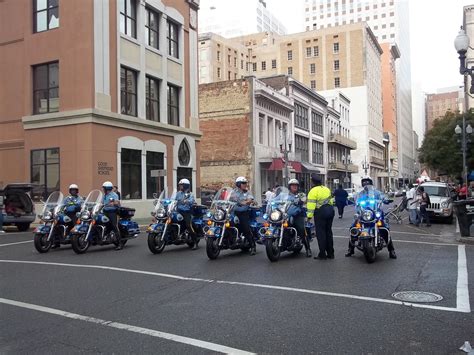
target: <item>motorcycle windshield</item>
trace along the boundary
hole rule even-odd
[[[211,205],[211,211],[215,211],[218,207],[223,208],[232,207],[235,203],[231,198],[234,194],[234,190],[232,188],[228,187],[222,187],[215,195]]]
[[[154,211],[157,212],[161,210],[166,210],[171,207],[172,209],[176,203],[176,196],[177,192],[176,189],[170,190],[169,191],[166,187],[161,193],[157,200],[155,202],[155,206]]]
[[[278,187],[270,199],[267,205],[267,209],[266,213],[269,214],[274,210],[277,209],[283,212],[287,212],[286,211],[291,202],[289,198],[290,197],[289,190],[285,187]]]
[[[383,194],[372,186],[367,186],[357,194],[356,203],[357,208],[362,209],[370,209],[374,210],[379,209],[383,200]]]
[[[43,210],[42,214],[44,215],[48,213],[54,213],[56,208],[60,208],[62,204],[63,198],[63,194],[59,191],[53,191],[49,196],[47,200],[44,204]]]
[[[102,205],[103,201],[103,192],[99,190],[92,190],[88,195],[84,202],[83,207],[82,205],[81,213],[87,211],[93,214],[97,213]]]

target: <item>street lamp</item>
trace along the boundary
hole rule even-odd
[[[369,170],[370,166],[370,165],[367,161],[367,157],[365,157],[365,159],[362,163],[362,167],[365,172],[365,176],[367,176],[367,171]]]
[[[292,142],[291,137],[288,137],[288,132],[287,134],[286,126],[284,126],[280,128],[280,150],[284,157],[284,166],[283,175],[284,185],[286,186],[288,185],[289,177],[289,154],[291,151]]]
[[[469,136],[473,133],[473,129],[469,123],[466,127],[465,116],[464,114],[463,116],[463,127],[460,127],[458,124],[455,128],[455,134],[460,135],[461,135],[461,140],[460,140],[463,158],[463,180],[467,187],[467,171],[466,160],[468,143],[472,142],[469,140]]]
[[[341,158],[342,158],[342,163],[344,164],[345,170],[345,176],[344,181],[347,185],[346,186],[348,189],[350,186],[350,180],[348,176],[348,166],[352,163],[351,158],[351,156],[349,155],[345,156],[344,153]]]

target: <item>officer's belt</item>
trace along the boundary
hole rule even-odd
[[[330,198],[319,201],[321,200],[310,199],[306,202],[310,203],[314,203],[316,204],[315,209],[319,209],[321,207],[325,205],[329,205],[330,203]]]

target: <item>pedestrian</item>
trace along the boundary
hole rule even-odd
[[[415,224],[417,227],[419,224],[419,215],[418,211],[419,207],[419,201],[416,188],[411,183],[409,186],[410,190],[406,192],[407,207],[409,214],[409,224]]]
[[[272,189],[269,187],[265,193],[265,200],[267,204],[272,198],[273,194],[273,193]]]
[[[313,184],[313,188],[309,191],[307,201],[307,217],[309,221],[314,217],[315,230],[319,248],[319,254],[313,258],[315,259],[322,260],[330,259],[334,259],[333,236],[332,229],[332,225],[335,214],[333,204],[333,200],[331,196],[331,191],[327,187],[322,185],[322,180],[315,174],[311,174],[311,180]]]
[[[4,219],[3,215],[4,203],[4,196],[0,196],[0,234],[4,234],[6,232],[3,229],[3,223]]]
[[[460,189],[458,195],[459,195],[459,199],[466,199],[468,195],[468,189],[466,183],[464,183]]]
[[[114,192],[118,195],[118,199],[121,200],[121,194],[118,189],[118,187],[114,185],[113,188],[113,192]]]
[[[427,210],[427,209],[430,203],[430,199],[428,194],[424,191],[424,186],[419,186],[418,190],[420,194],[420,223],[424,223],[422,222],[425,221],[427,227],[431,227],[429,214]]]
[[[345,207],[348,203],[348,193],[345,189],[344,191],[342,184],[339,184],[337,189],[334,192],[335,203],[338,210],[339,219],[343,218],[344,209]]]

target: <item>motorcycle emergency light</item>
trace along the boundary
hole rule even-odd
[[[283,223],[283,227],[286,228],[289,226],[288,221],[286,221]]]
[[[225,225],[226,228],[229,228],[230,226],[230,222],[226,222]]]
[[[208,220],[207,223],[207,225],[211,226],[212,225],[212,221],[210,220]]]
[[[383,222],[382,221],[378,221],[377,224],[378,227],[382,227],[383,226]]]
[[[360,223],[356,223],[355,227],[359,229],[361,228],[361,224]]]
[[[76,223],[78,226],[81,222],[81,220],[79,219],[78,220],[77,218]]]
[[[268,228],[270,225],[268,222],[265,222],[264,225],[264,227]]]

